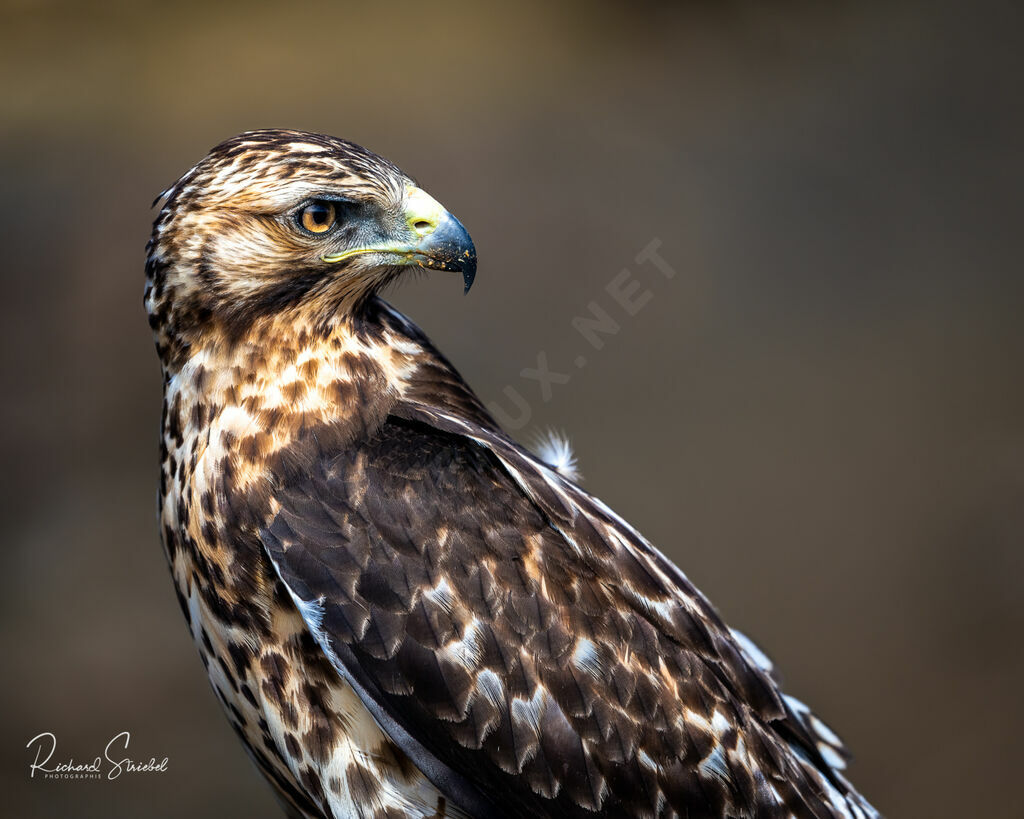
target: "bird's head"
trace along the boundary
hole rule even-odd
[[[219,145],[167,191],[148,246],[145,302],[163,359],[188,347],[199,334],[238,335],[262,318],[297,309],[321,324],[358,311],[367,299],[409,267],[461,272],[467,292],[476,271],[476,249],[462,224],[392,163],[348,141],[322,135],[295,131],[265,130],[244,133]]]

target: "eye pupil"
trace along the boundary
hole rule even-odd
[[[300,225],[311,233],[324,233],[333,226],[336,220],[336,209],[333,203],[326,201],[318,201],[308,204],[300,213]]]

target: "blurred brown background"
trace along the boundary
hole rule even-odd
[[[471,296],[441,274],[404,285],[392,299],[427,331],[483,396],[513,412],[503,388],[513,386],[531,407],[521,439],[550,424],[570,431],[589,488],[642,529],[695,579],[733,625],[747,631],[778,660],[790,692],[809,701],[844,736],[857,757],[850,778],[891,817],[1019,817],[1024,718],[1024,286],[1021,275],[1024,168],[1024,21],[1012,4],[597,4],[462,6],[433,3],[208,4],[7,2],[0,20],[3,396],[3,647],[0,812],[12,817],[278,817],[276,805],[219,712],[175,602],[154,522],[160,376],[140,301],[152,198],[221,139],[250,127],[287,126],[344,135],[393,159],[450,208],[474,234],[482,264]],[[133,756],[169,756],[169,772],[100,782],[29,782],[27,740],[47,729],[58,735],[58,757],[92,758],[117,731],[131,730]],[[653,297],[634,318],[625,314],[604,288],[625,266]],[[596,301],[622,327],[595,352],[571,326]],[[544,401],[536,382],[519,376],[543,352],[551,369],[571,376]],[[633,257],[654,238],[677,275],[669,281]]]

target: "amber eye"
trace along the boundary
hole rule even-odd
[[[320,234],[324,233],[333,227],[336,221],[336,207],[331,201],[317,200],[305,206],[299,213],[299,222],[304,229],[315,234]]]

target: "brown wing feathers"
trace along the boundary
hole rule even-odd
[[[505,444],[498,455],[462,435],[426,423],[424,410],[407,405],[361,446],[337,454],[321,453],[276,494],[280,510],[263,537],[284,581],[295,594],[322,607],[321,625],[332,647],[339,648],[376,684],[381,707],[421,741],[444,766],[468,773],[485,795],[506,794],[499,804],[530,814],[585,815],[598,808],[633,815],[654,815],[670,807],[682,812],[699,803],[718,816],[728,803],[754,811],[768,789],[764,776],[799,777],[801,772],[762,741],[763,722],[784,715],[778,694],[768,677],[744,661],[715,614],[692,588],[684,588],[688,607],[671,599],[656,569],[597,529],[617,526],[598,506],[583,511],[586,495],[570,496],[542,476],[522,452]],[[737,749],[741,732],[763,746]],[[755,765],[748,757],[760,752],[767,757]],[[807,815],[830,815],[823,805]],[[630,532],[616,529],[617,539],[628,540]],[[529,481],[529,497],[517,482]]]

